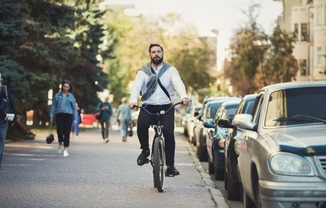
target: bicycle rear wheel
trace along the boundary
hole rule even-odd
[[[154,187],[156,187],[159,192],[163,192],[164,188],[165,180],[165,153],[164,142],[162,138],[161,137],[157,137],[154,139],[153,156],[153,171]]]

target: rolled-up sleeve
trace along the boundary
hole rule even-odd
[[[185,86],[176,68],[172,67],[173,72],[172,73],[172,78],[171,76],[172,83],[177,93],[179,94],[180,98],[188,98],[187,92],[186,91]]]

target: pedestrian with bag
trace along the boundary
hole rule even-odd
[[[58,154],[62,154],[62,151],[64,157],[69,156],[68,148],[70,145],[70,138],[71,126],[77,124],[77,115],[76,102],[74,97],[72,93],[73,87],[70,81],[64,80],[61,85],[61,91],[57,92],[53,98],[52,105],[50,111],[50,125],[52,125],[55,117],[56,123],[56,127],[58,138]]]
[[[148,51],[149,51],[150,62],[141,67],[137,72],[131,92],[129,107],[132,109],[137,102],[140,94],[141,93],[142,106],[152,113],[156,113],[170,108],[172,104],[170,96],[175,89],[182,101],[182,105],[188,105],[189,101],[187,95],[184,84],[176,68],[163,61],[164,56],[163,47],[158,44],[150,44]],[[167,175],[172,176],[179,175],[179,171],[174,167],[175,149],[174,122],[174,111],[172,110],[160,118],[163,126],[163,135],[165,139],[166,162],[167,168]],[[140,109],[137,126],[137,133],[142,151],[137,160],[138,165],[144,165],[147,158],[150,154],[149,143],[149,126],[156,123],[156,117],[150,115],[142,109]]]
[[[10,121],[14,121],[16,113],[12,98],[11,92],[9,87],[8,86],[3,84],[3,80],[4,81],[1,77],[1,72],[0,74],[0,170],[2,169],[3,163],[3,154],[5,145],[5,141],[7,134],[8,126],[8,122]]]
[[[123,97],[121,101],[123,103],[119,105],[117,112],[117,116],[118,122],[120,126],[120,133],[122,137],[122,141],[125,142],[127,142],[128,131],[128,127],[130,123],[132,118],[131,115],[131,111],[127,103],[128,101],[129,100],[125,97]]]
[[[101,131],[103,140],[107,143],[109,142],[109,135],[110,119],[112,115],[112,106],[109,102],[110,97],[106,97],[104,102],[100,102],[97,107],[97,111],[100,112],[100,116],[99,120],[101,127]]]

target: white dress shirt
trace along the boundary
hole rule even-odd
[[[174,88],[181,98],[187,98],[187,94],[185,88],[185,86],[176,68],[172,66],[160,77],[160,80],[162,84],[170,95],[172,95]],[[130,101],[130,103],[137,103],[140,93],[141,90],[143,95],[146,91],[146,85],[148,81],[149,77],[145,72],[139,70],[136,75],[131,92]],[[146,100],[142,102],[151,105],[162,105],[171,103],[170,99],[168,97],[162,89],[158,83],[156,90],[155,91],[147,100]],[[156,71],[157,75],[159,71],[162,67],[162,66],[161,64]]]

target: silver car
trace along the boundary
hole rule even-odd
[[[234,116],[233,123],[235,126],[244,130],[240,138],[235,142],[235,151],[238,155],[238,172],[243,190],[243,207],[261,207],[265,208],[290,207],[317,207],[326,207],[326,82],[317,81],[315,82],[300,82],[284,83],[267,86],[260,90],[254,104],[253,114],[239,114]]]

